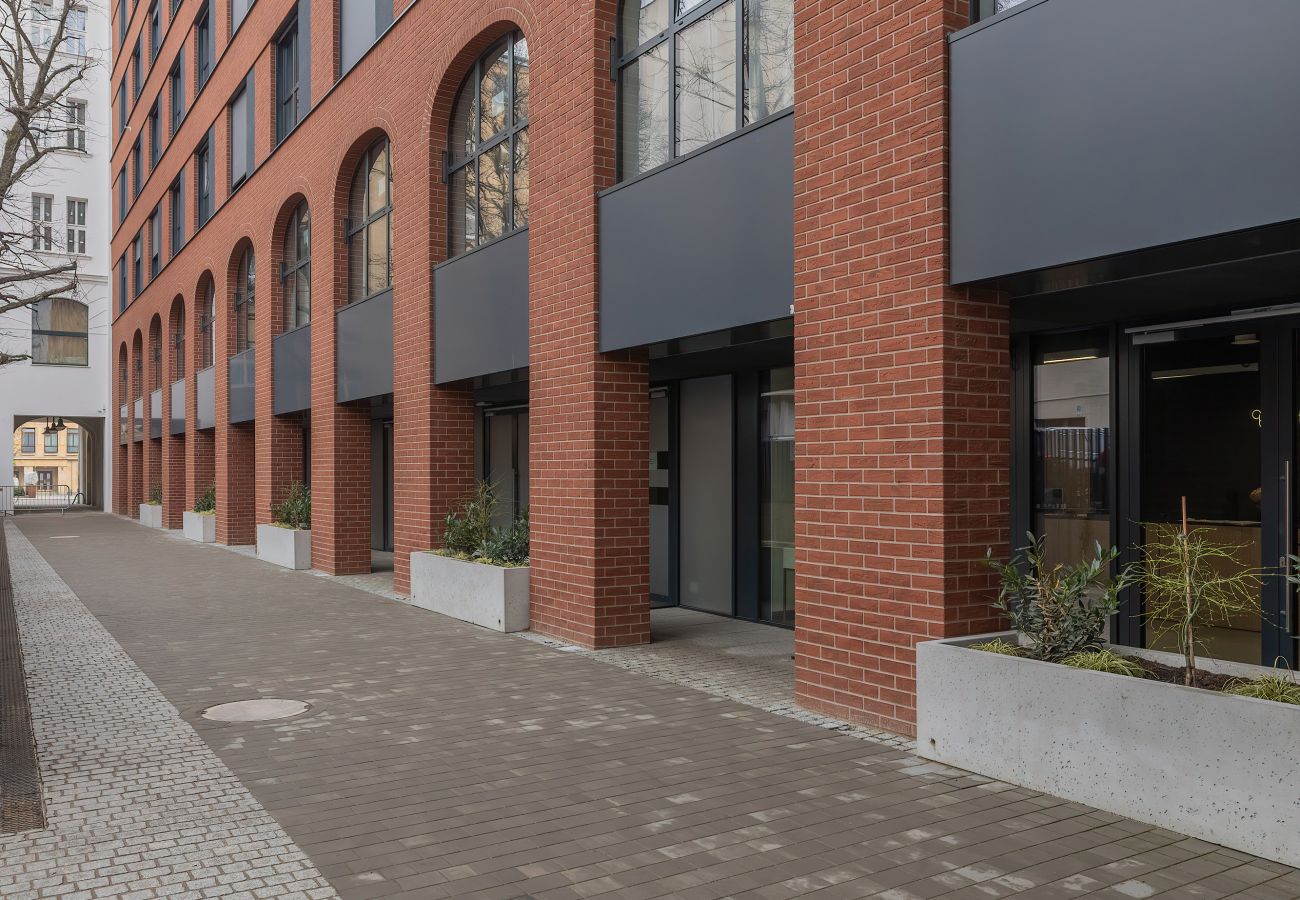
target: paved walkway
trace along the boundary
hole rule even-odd
[[[1285,867],[1056,799],[926,763],[897,748],[854,738],[574,653],[474,628],[308,574],[286,572],[237,554],[209,552],[106,515],[24,518],[20,527],[89,610],[255,800],[256,808],[228,807],[230,828],[266,811],[323,876],[343,897],[622,898],[880,898],[1233,897],[1284,900],[1300,897],[1300,876]],[[260,696],[308,700],[308,715],[274,723],[219,725],[197,715],[211,704]],[[112,716],[132,699],[107,682],[88,702]],[[82,717],[80,740],[112,744],[132,737]],[[59,678],[93,679],[95,662],[74,646]],[[226,781],[185,787],[196,797],[238,795],[243,787]],[[41,860],[37,837],[28,840],[29,861],[0,868],[23,884],[24,866]],[[130,870],[142,863],[124,846],[101,856]],[[33,632],[56,613],[35,599],[29,605]],[[137,802],[131,790],[113,802]]]

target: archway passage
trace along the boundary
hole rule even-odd
[[[105,499],[104,421],[102,417],[77,417],[54,414],[34,415],[30,414],[14,414],[12,440],[6,448],[11,454],[11,477],[0,492],[0,513],[79,508],[104,508]]]

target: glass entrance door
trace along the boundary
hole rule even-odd
[[[1202,532],[1209,541],[1232,549],[1224,567],[1258,569],[1265,558],[1265,501],[1276,487],[1264,470],[1273,463],[1264,454],[1263,344],[1257,332],[1214,331],[1178,333],[1173,341],[1145,346],[1143,353],[1141,431],[1141,516],[1143,541],[1156,539],[1157,527],[1180,527],[1185,497],[1189,527]],[[1260,662],[1263,618],[1257,611],[1207,623],[1198,631],[1204,643],[1201,652],[1211,657],[1253,663]],[[1147,616],[1144,620],[1144,644],[1151,649],[1177,651],[1177,640],[1169,622]]]

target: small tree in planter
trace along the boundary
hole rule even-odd
[[[271,511],[273,519],[271,524],[259,524],[256,529],[258,558],[289,569],[302,570],[311,568],[311,524],[310,489],[302,482],[293,482],[283,502],[273,506]]]
[[[1127,567],[1108,579],[1112,565],[1120,553],[1115,547],[1105,550],[1096,542],[1093,558],[1075,564],[1049,566],[1045,560],[1045,539],[1030,533],[1027,545],[1017,551],[1009,562],[997,561],[988,550],[987,562],[1001,580],[998,597],[993,606],[1010,620],[1013,627],[1030,642],[1023,652],[1029,657],[1055,663],[1077,654],[1102,649],[1106,622],[1118,609],[1120,592],[1132,581],[1131,571]]]
[[[210,543],[215,540],[216,488],[213,484],[198,499],[191,510],[185,511],[182,517],[183,533],[189,539],[203,543]]]
[[[1263,572],[1243,565],[1237,555],[1245,546],[1214,542],[1206,529],[1189,529],[1186,501],[1183,497],[1181,527],[1167,524],[1147,524],[1140,579],[1144,600],[1144,618],[1156,638],[1172,635],[1185,662],[1184,683],[1192,687],[1197,681],[1198,628],[1218,622],[1227,623],[1233,616],[1260,611],[1259,591]]]
[[[193,512],[203,514],[215,514],[216,510],[216,492],[215,485],[211,485],[205,492],[196,502],[193,508]]]
[[[273,522],[283,527],[298,530],[309,530],[311,526],[311,504],[310,489],[301,482],[293,482],[283,502],[272,507]]]
[[[158,506],[162,506],[162,487],[160,483],[154,483],[150,489],[150,496],[148,502],[149,505]]]

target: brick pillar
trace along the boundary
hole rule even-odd
[[[215,481],[217,492],[216,541],[231,545],[245,545],[255,541],[255,427],[252,423],[230,424],[229,361],[235,350],[233,311],[233,281],[242,249],[236,248],[223,278],[216,280],[217,299],[215,393]],[[261,273],[262,282],[269,280],[270,273]]]
[[[127,409],[129,422],[128,435],[128,482],[127,515],[139,519],[139,506],[146,498],[144,483],[145,472],[143,463],[144,441],[136,441],[135,418],[135,400],[143,396],[143,342],[141,334],[137,330],[132,345],[132,356],[130,361],[129,378],[130,389]]]
[[[215,429],[207,429],[202,431],[192,430],[187,433],[185,445],[186,455],[186,492],[183,510],[190,510],[216,481],[215,461],[216,457]]]
[[[114,425],[110,438],[113,442],[112,457],[113,475],[112,510],[119,515],[129,515],[128,504],[129,489],[128,482],[128,445],[120,442],[120,403],[115,402],[113,419]]]
[[[181,528],[183,512],[186,508],[185,455],[185,434],[173,435],[171,429],[172,415],[184,414],[184,410],[173,410],[171,384],[177,371],[176,349],[172,338],[178,328],[185,324],[185,301],[178,296],[173,302],[166,330],[162,337],[162,467],[161,478],[163,497],[163,524],[165,528]]]
[[[969,5],[962,0],[924,0],[899,6],[878,0],[825,0],[796,6],[796,163],[795,186],[796,286],[797,577],[796,696],[802,706],[907,734],[915,734],[915,645],[918,641],[977,632],[991,626],[992,579],[981,564],[986,548],[1006,546],[1009,508],[1009,313],[1004,301],[946,285],[947,195],[946,34],[965,23]],[[826,85],[857,85],[857,90],[827,91]],[[836,22],[832,40],[823,23]]]
[[[255,355],[256,359],[255,400],[256,429],[255,524],[271,523],[273,507],[283,501],[292,483],[304,480],[306,474],[302,470],[302,416],[279,417],[274,414],[274,340],[285,328],[283,287],[278,276],[283,260],[283,236],[289,214],[297,205],[296,197],[288,203],[275,222],[269,235],[262,236],[257,255],[259,273]],[[269,71],[258,70],[259,83],[264,76],[269,82]]]
[[[536,82],[548,88],[533,93],[532,170],[548,175],[533,182],[530,216],[530,498],[532,522],[531,616],[534,629],[586,646],[601,648],[649,641],[648,539],[648,369],[643,353],[602,354],[598,349],[597,191],[613,183],[614,84],[609,79],[608,49],[615,3],[601,2],[574,9],[533,64]]]

